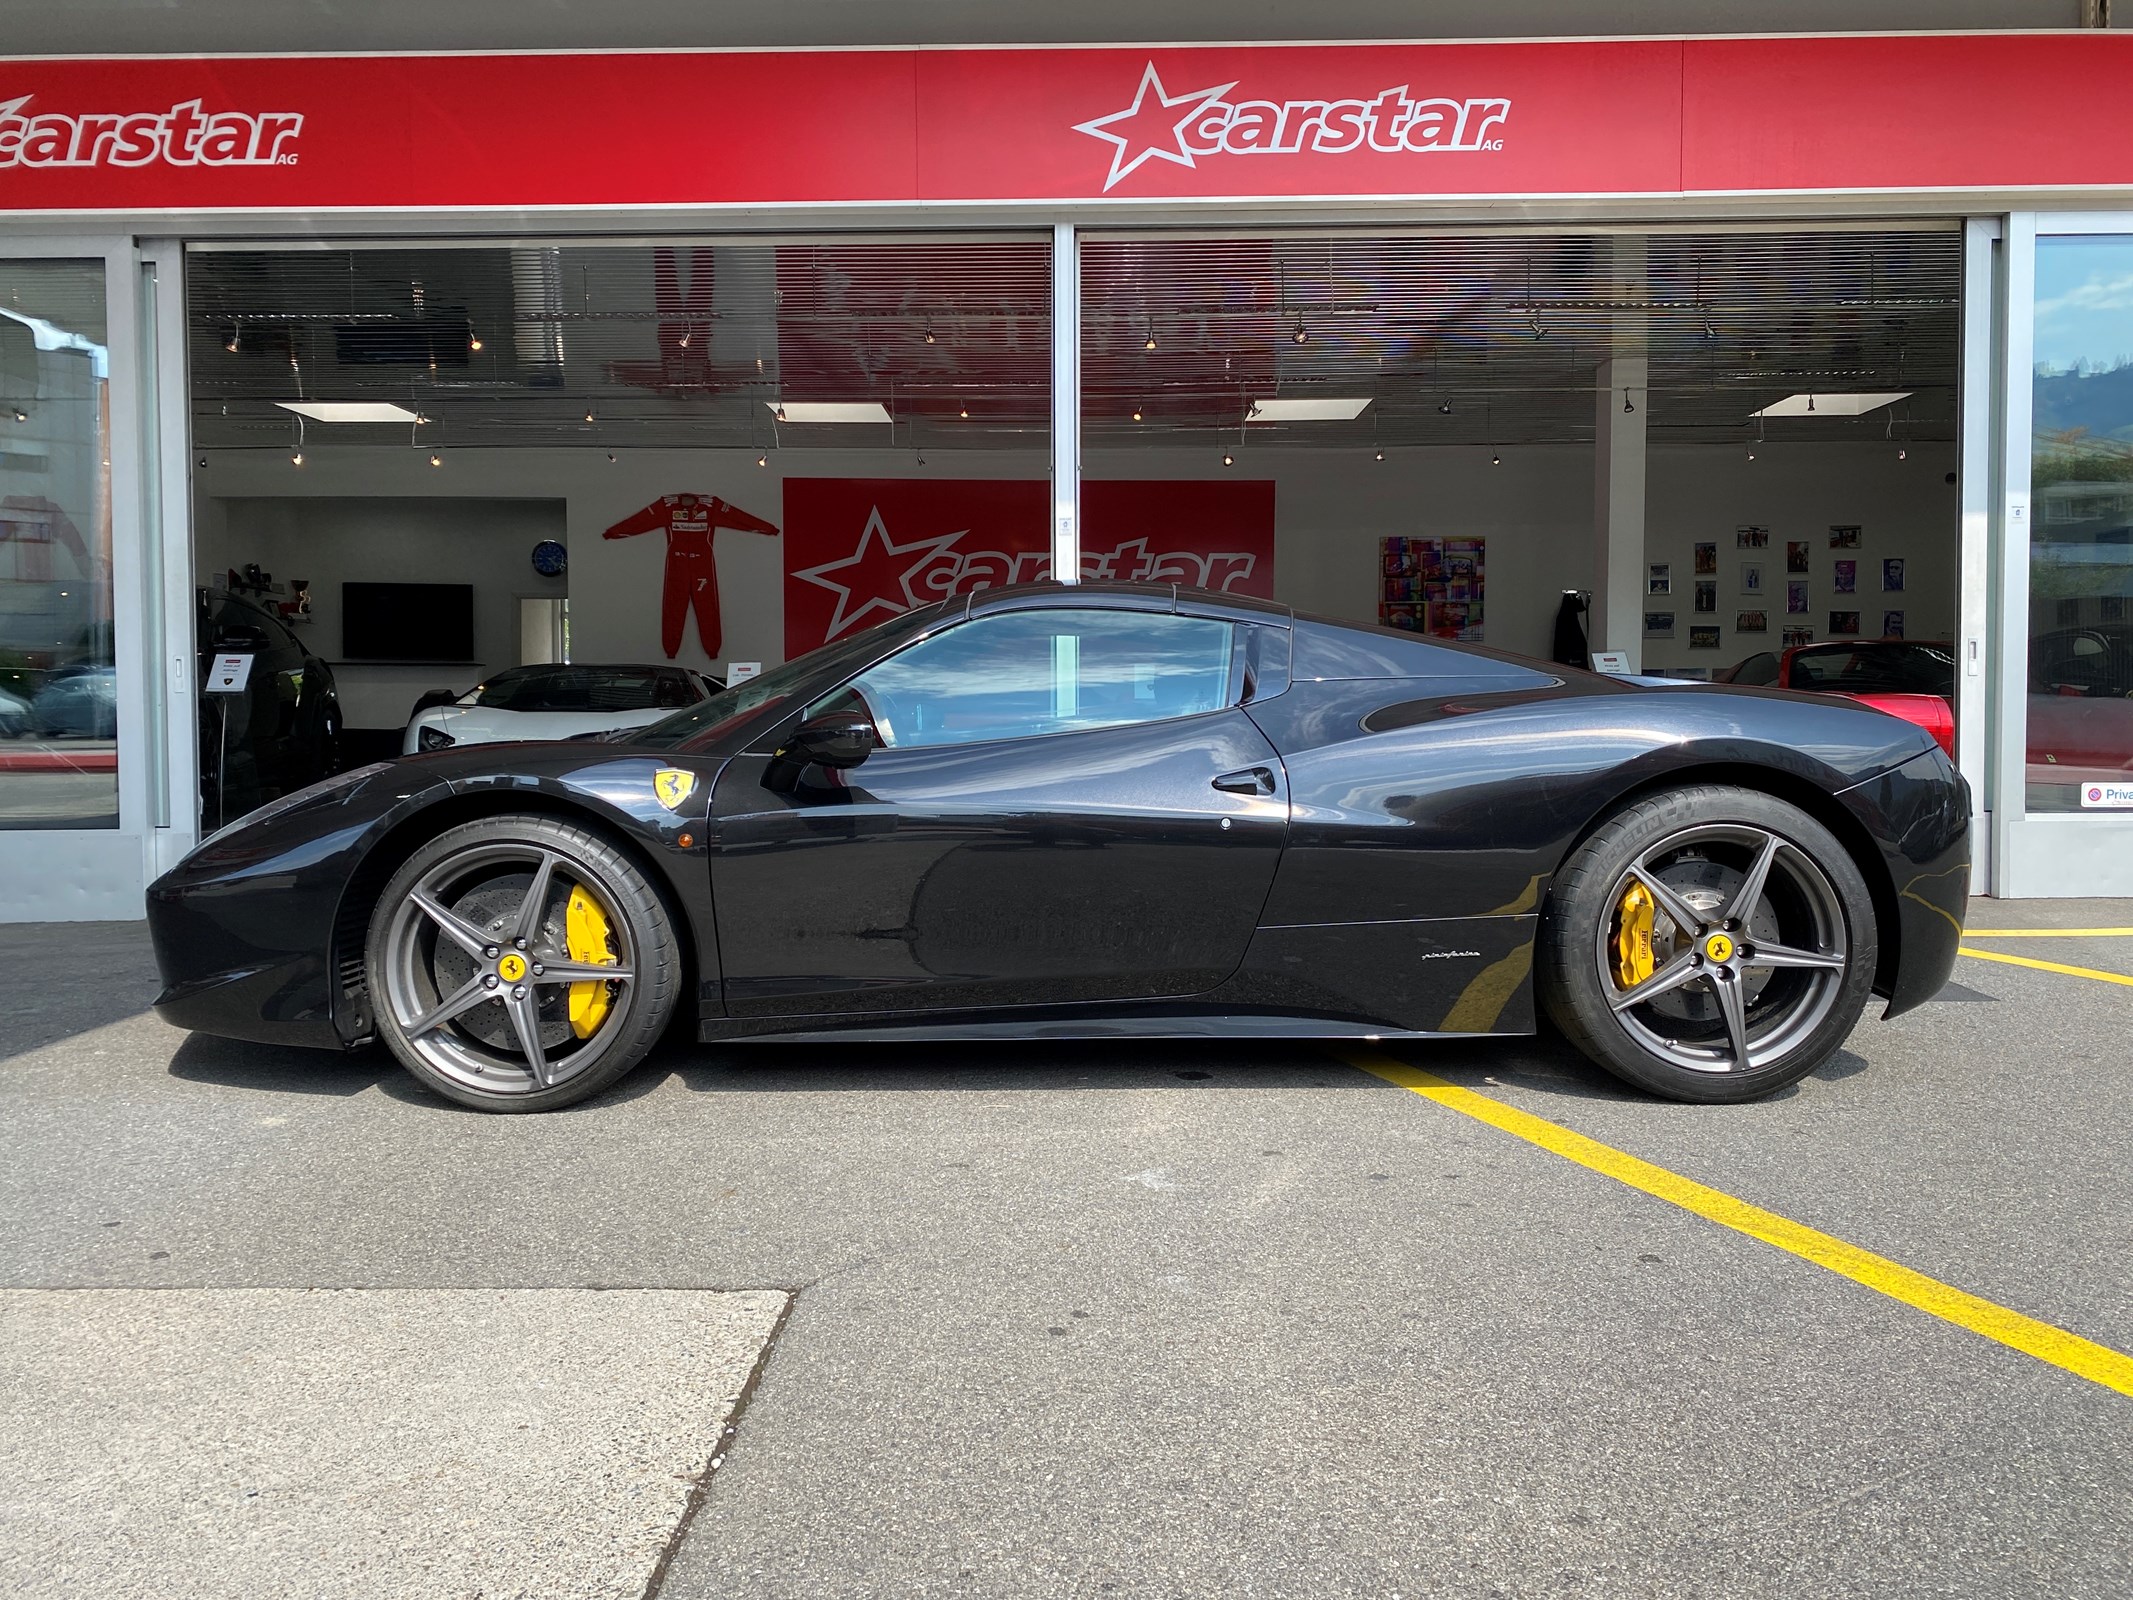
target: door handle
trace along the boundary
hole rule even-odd
[[[1274,774],[1267,767],[1254,767],[1220,775],[1212,780],[1212,787],[1223,792],[1254,795],[1263,797],[1273,795],[1275,791]]]

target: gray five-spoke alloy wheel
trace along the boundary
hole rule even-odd
[[[1821,823],[1783,800],[1730,786],[1701,785],[1652,796],[1608,821],[1575,851],[1559,878],[1543,923],[1542,992],[1549,1011],[1568,1037],[1608,1070],[1661,1094],[1693,1100],[1745,1100],[1793,1081],[1827,1060],[1851,1029],[1871,987],[1878,948],[1872,899],[1857,864]]]
[[[665,906],[631,861],[599,834],[550,817],[520,816],[487,819],[445,832],[416,851],[386,887],[370,926],[367,962],[380,1033],[403,1065],[431,1087],[463,1103],[501,1110],[547,1109],[583,1098],[612,1082],[644,1056],[670,1014],[675,990],[675,941]]]

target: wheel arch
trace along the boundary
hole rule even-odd
[[[662,899],[681,946],[683,995],[698,993],[699,959],[696,930],[686,908],[678,903],[670,877],[630,833],[595,806],[546,789],[484,788],[447,794],[394,822],[367,847],[339,900],[333,922],[331,960],[334,1022],[345,1043],[353,1047],[374,1038],[375,1026],[365,964],[367,929],[379,898],[394,873],[424,844],[451,828],[492,816],[528,815],[549,817],[594,831],[631,861]]]
[[[1721,784],[1755,791],[1793,805],[1830,830],[1844,848],[1868,887],[1876,922],[1877,960],[1873,990],[1885,995],[1899,968],[1901,928],[1895,885],[1887,864],[1862,823],[1834,796],[1802,776],[1774,767],[1739,761],[1711,761],[1654,773],[1616,795],[1573,836],[1557,864],[1555,876],[1591,835],[1611,819],[1653,794],[1703,784]]]

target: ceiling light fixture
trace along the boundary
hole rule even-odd
[[[1528,325],[1533,335],[1536,340],[1544,339],[1547,335],[1548,329],[1534,317],[1529,316]]]
[[[1805,393],[1792,395],[1750,414],[1755,417],[1806,416],[1857,416],[1910,397],[1910,391],[1891,392]]]
[[[469,349],[473,352],[479,352],[484,348],[483,343],[479,336],[470,330],[469,341]]]
[[[443,464],[440,450],[433,450],[429,457],[429,464],[434,468],[440,468]]]
[[[964,419],[969,418],[969,412],[967,402],[959,408],[959,416]]]
[[[936,336],[929,323],[925,328],[924,333],[924,343],[928,345],[934,345],[936,342]]]
[[[18,423],[26,423],[28,419],[28,413],[22,407],[18,406],[13,409],[13,420]]]
[[[1226,467],[1234,465],[1234,458],[1231,452],[1225,449],[1221,458],[1222,464]]]
[[[609,449],[606,453],[606,458],[609,463],[615,463],[617,459],[615,452]]]
[[[1143,346],[1144,351],[1153,352],[1158,349],[1158,341],[1151,321],[1148,325],[1147,331]]]
[[[1492,452],[1491,463],[1492,466],[1501,466],[1501,454]]]
[[[590,424],[596,421],[594,409],[589,404],[584,414],[584,422]]]
[[[305,457],[300,447],[291,452],[292,465],[299,468],[303,466]]]
[[[224,345],[225,350],[230,353],[239,353],[241,349],[241,328],[233,322],[230,334]]]
[[[1382,449],[1378,449],[1375,453],[1374,459],[1379,462],[1383,462],[1385,458],[1384,453]]]
[[[827,424],[890,424],[893,418],[881,402],[767,402],[778,422],[800,424],[814,423]]]
[[[1314,397],[1310,398],[1273,398],[1251,401],[1246,421],[1264,422],[1330,420],[1353,420],[1372,404],[1370,397]]]
[[[348,402],[299,400],[273,402],[277,406],[301,417],[325,423],[411,423],[420,420],[418,413],[395,403],[381,402]]]
[[[1447,416],[1452,415],[1454,409],[1452,400],[1448,396],[1443,399],[1438,408],[1439,413]]]
[[[1131,420],[1139,424],[1143,419],[1143,409],[1137,404],[1131,414]]]
[[[1625,386],[1624,391],[1624,398],[1622,410],[1624,414],[1632,414],[1636,411],[1631,399],[1631,392],[1629,387]]]
[[[767,467],[768,463],[767,450],[759,452],[756,464],[759,468]]]
[[[1300,346],[1306,344],[1309,338],[1309,332],[1304,322],[1300,318],[1291,336],[1292,342]]]
[[[689,348],[691,341],[691,336],[690,332],[685,330],[678,339],[678,347],[684,349]]]

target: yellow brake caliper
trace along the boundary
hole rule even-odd
[[[602,965],[618,964],[611,944],[611,929],[605,914],[582,886],[574,887],[566,909],[566,946],[573,962]],[[603,980],[572,983],[568,988],[568,1017],[575,1036],[588,1039],[604,1022],[612,1006],[610,985]]]
[[[1652,976],[1655,967],[1652,944],[1655,902],[1642,882],[1633,882],[1618,903],[1614,950],[1619,987],[1626,991]]]

